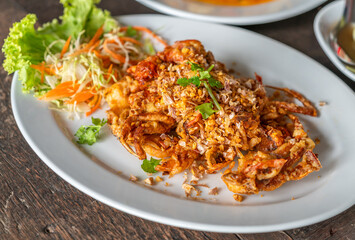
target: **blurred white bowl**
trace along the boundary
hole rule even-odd
[[[329,43],[329,39],[330,33],[333,30],[340,19],[345,5],[345,0],[340,0],[331,3],[322,8],[316,16],[314,22],[314,31],[317,39],[321,47],[325,53],[335,66],[345,75],[352,80],[355,81],[355,74],[346,67],[338,58],[331,47]]]
[[[278,21],[299,15],[316,7],[325,2],[327,0],[276,0],[260,4],[248,6],[232,6],[216,5],[190,0],[136,0],[139,2],[150,8],[163,13],[196,20],[239,25],[245,25],[260,24]]]

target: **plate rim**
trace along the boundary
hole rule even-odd
[[[11,101],[13,113],[17,124],[22,134],[35,153],[41,158],[44,163],[63,179],[70,184],[82,192],[110,206],[130,214],[146,219],[164,224],[195,230],[231,233],[257,233],[268,232],[291,229],[316,223],[325,220],[342,212],[349,208],[354,204],[353,200],[343,205],[339,208],[306,219],[280,224],[257,226],[225,226],[210,224],[203,224],[192,222],[187,222],[182,220],[178,220],[171,217],[170,218],[155,214],[148,211],[144,211],[130,207],[129,205],[109,199],[94,190],[89,188],[72,178],[56,166],[33,141],[24,126],[20,118],[18,110],[16,106],[16,96],[15,91],[17,87],[21,86],[21,84],[16,78],[18,73],[15,73],[11,86]],[[349,86],[347,85],[338,77],[332,72],[316,61],[299,51],[273,39],[269,38],[257,33],[237,27],[233,27],[233,28],[251,33],[281,45],[288,48],[288,49],[296,52],[307,58],[326,70],[338,80],[338,84],[342,84],[352,92]],[[120,16],[120,18],[128,17],[132,18],[141,16],[148,17],[168,18],[177,19],[176,17],[164,16],[157,14],[136,14],[130,15]],[[204,23],[209,25],[212,23]],[[219,26],[218,24],[211,24]]]
[[[287,11],[270,14],[256,16],[240,17],[224,17],[212,15],[208,16],[203,14],[199,14],[174,8],[168,5],[164,4],[159,1],[151,0],[135,0],[145,6],[161,13],[167,14],[179,17],[202,21],[221,23],[228,24],[233,24],[243,26],[269,23],[283,20],[297,16],[309,11],[322,4],[328,0],[313,0],[308,2],[307,4],[301,5],[301,7],[295,8]]]

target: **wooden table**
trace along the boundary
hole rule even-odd
[[[127,214],[107,206],[97,201],[77,190],[59,177],[41,161],[25,141],[16,124],[11,110],[10,95],[10,88],[12,76],[8,76],[1,66],[0,71],[0,195],[0,239],[211,239],[215,240],[230,239],[355,239],[355,206],[330,219],[317,224],[297,229],[261,234],[224,234],[187,230],[156,223]],[[340,73],[325,55],[317,43],[313,31],[313,20],[320,7],[307,13],[290,19],[270,24],[250,26],[246,28],[278,40],[306,54],[322,64],[337,75],[354,90],[355,83]],[[2,43],[12,23],[18,21],[28,13],[36,13],[41,23],[46,22],[57,16],[61,15],[62,9],[58,0],[0,0],[0,39]],[[132,0],[103,0],[100,6],[111,11],[113,15],[145,13],[156,13]],[[5,57],[1,53],[0,59],[1,63]]]

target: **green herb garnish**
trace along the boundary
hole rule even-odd
[[[151,157],[150,160],[144,159],[142,164],[141,167],[145,172],[150,173],[156,173],[155,167],[159,165],[161,160],[157,159],[155,159]]]
[[[177,80],[177,84],[181,85],[181,86],[185,87],[191,83],[198,87],[200,86],[201,82],[199,77],[198,76],[194,76],[188,79],[186,78],[180,78]]]
[[[191,66],[191,70],[194,71],[203,70],[201,71],[205,70],[199,65],[195,63],[188,61],[188,62]]]
[[[214,110],[213,107],[213,103],[205,103],[203,104],[202,104],[196,107],[195,109],[199,111],[201,114],[204,120],[205,119],[206,119],[213,114],[219,110]]]
[[[193,82],[189,79],[185,78],[180,78],[177,80],[177,84],[181,85],[181,86],[185,87],[191,83]]]
[[[195,77],[192,77],[189,79],[191,82],[193,84],[197,87],[199,87],[201,83],[201,81],[199,77],[197,76],[193,76]]]
[[[205,103],[200,105],[196,107],[196,110],[199,110],[205,120],[207,118],[211,115],[219,110],[221,110],[221,107],[218,102],[212,91],[211,87],[215,87],[220,89],[223,88],[223,84],[219,81],[215,79],[210,75],[210,71],[214,68],[214,65],[212,65],[206,70],[199,65],[195,63],[188,61],[191,67],[191,70],[196,71],[199,75],[194,76],[188,79],[186,78],[179,78],[176,83],[184,87],[185,87],[190,84],[194,84],[198,88],[201,84],[202,81],[204,85],[214,104],[210,103]],[[215,105],[218,110],[213,110],[213,104]]]
[[[78,139],[77,143],[82,144],[86,144],[90,145],[94,144],[97,140],[99,136],[99,132],[102,126],[104,126],[108,120],[96,118],[91,117],[93,125],[83,125],[79,128],[75,134],[76,137],[78,137]]]
[[[212,90],[207,82],[204,82],[204,85],[213,101],[214,104],[218,110],[221,110],[221,106],[219,104],[212,91]]]
[[[128,26],[126,31],[126,35],[130,37],[134,37],[137,36],[137,30],[132,27],[133,26]]]
[[[213,79],[212,77],[208,79],[208,82],[211,87],[215,87],[220,89],[223,88],[223,84],[219,81],[214,79],[214,77]]]

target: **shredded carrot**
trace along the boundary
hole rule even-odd
[[[70,57],[73,57],[78,55],[82,53],[87,51],[87,50],[84,46],[84,48],[78,50],[70,54]]]
[[[111,74],[112,72],[113,64],[111,64],[108,70],[108,74]]]
[[[38,65],[33,65],[32,63],[31,67],[41,72],[41,80],[40,80],[42,84],[44,82],[44,78],[45,68],[44,64],[46,63],[42,62]]]
[[[71,36],[69,36],[65,44],[64,45],[60,55],[60,58],[62,58],[67,51],[69,47],[71,39]]]
[[[100,37],[103,33],[103,24],[97,31],[93,37],[85,47],[76,51],[69,56],[76,56],[84,52],[87,52],[91,50],[89,49],[94,49],[99,45],[100,41],[99,39]]]
[[[113,73],[113,64],[111,63],[106,74],[104,74],[104,78],[107,80],[111,80],[109,82],[111,83],[113,79],[112,75],[115,75],[111,73]]]
[[[95,44],[99,39],[100,37],[103,33],[103,24],[97,31],[86,47],[88,47],[88,48]]]
[[[80,92],[76,94],[75,94],[73,98],[67,101],[66,102],[66,103],[71,104],[75,103],[73,102],[79,103],[83,102],[93,97],[95,95],[89,90],[84,90]]]
[[[132,26],[132,28],[136,30],[145,32],[149,34],[154,38],[164,45],[166,48],[168,45],[164,40],[149,29],[145,27],[139,26]],[[126,31],[127,29],[127,27],[124,27],[120,28],[120,31]]]
[[[37,99],[48,101],[69,97],[75,94],[79,87],[79,84],[73,83],[72,81],[68,81],[55,86],[57,87],[53,89],[47,92],[47,93]]]
[[[41,83],[45,82],[44,81],[44,72],[45,74],[44,61],[42,64],[43,68],[42,66],[41,77]]]
[[[57,89],[53,89],[48,92],[44,95],[39,98],[41,100],[49,101],[64,98],[69,97],[75,94],[77,88],[73,88],[67,87],[69,88]]]
[[[42,62],[42,63],[38,65],[33,65],[33,63],[30,67],[37,70],[41,72],[42,75],[44,72],[49,75],[55,75],[56,73],[55,69],[53,65],[47,65],[47,68],[44,64],[44,62]]]
[[[94,54],[99,58],[105,60],[105,59],[109,59],[109,56],[100,54],[97,50],[93,50]]]
[[[100,105],[102,96],[100,94],[98,98],[98,99],[94,107],[91,108],[90,111],[86,112],[86,116],[89,116],[90,115],[98,109]]]
[[[93,46],[86,45],[86,46],[76,51],[71,54],[70,53],[70,57],[73,57],[81,54],[85,52],[91,52],[89,51],[94,50],[94,52],[96,47],[97,49],[98,45],[99,47],[100,41],[99,39]]]
[[[100,44],[101,40],[99,40],[91,46],[88,50],[90,52],[92,50],[96,49]]]
[[[107,72],[105,75],[105,79],[109,79],[111,75],[113,66],[113,64],[111,63]]]
[[[118,38],[122,41],[132,42],[133,43],[141,46],[142,44],[142,43],[135,39],[130,37],[120,37]]]
[[[59,84],[55,87],[55,89],[66,88],[69,86],[72,86],[77,85],[75,82],[71,81],[65,81],[67,82],[63,82]]]
[[[111,55],[111,57],[119,61],[119,62],[124,63],[126,59],[125,58],[125,57],[110,50],[107,45],[108,41],[108,39],[106,39],[103,44],[103,47],[106,52]]]
[[[55,75],[56,74],[56,70],[55,69],[51,67],[52,68],[44,68],[44,71],[49,75]]]
[[[93,99],[88,103],[89,107],[93,107],[97,101],[98,99],[98,95],[95,95]]]

